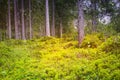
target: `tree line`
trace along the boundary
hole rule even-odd
[[[119,23],[120,5],[120,1],[118,0],[0,0],[0,38],[1,40],[10,39],[15,39],[19,40],[20,39],[24,40],[29,39],[38,38],[42,36],[57,36],[62,37],[64,32],[65,33],[70,31],[74,31],[71,29],[74,29],[74,25],[73,20],[74,22],[76,18],[77,20],[76,26],[77,25],[78,38],[79,46],[84,38],[85,32],[85,24],[87,24],[89,26],[88,24],[90,20],[91,25],[92,24],[91,28],[90,28],[92,32],[97,32],[97,27],[98,23],[100,23],[99,19],[103,19],[105,15],[111,17],[111,22],[115,24],[114,28],[119,32],[120,30],[119,26],[118,28]],[[73,25],[72,27],[70,26]]]

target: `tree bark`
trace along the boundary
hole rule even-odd
[[[60,20],[60,38],[62,38],[63,29],[62,20]]]
[[[22,39],[25,40],[26,39],[25,36],[25,29],[24,16],[24,0],[21,0],[21,8],[22,14],[21,15],[22,19],[21,17],[22,23]]]
[[[46,0],[46,36],[50,36],[50,29],[49,16],[49,0]]]
[[[32,39],[32,26],[31,13],[31,0],[29,0],[29,34],[30,32],[29,38]]]
[[[18,23],[17,20],[18,22],[17,17],[17,9],[16,0],[14,0],[14,17],[15,29],[15,39],[19,39],[19,34],[18,27]]]
[[[83,0],[78,0],[78,46],[80,47],[82,40],[83,42],[84,36],[84,18],[83,5]]]
[[[8,0],[8,37],[10,40],[12,36],[11,29],[11,18],[10,5],[10,0]]]
[[[97,25],[96,16],[96,4],[95,0],[93,0],[92,3],[92,31],[95,32],[96,32]]]
[[[52,36],[55,36],[55,5],[54,0],[52,0],[52,25],[51,32]]]

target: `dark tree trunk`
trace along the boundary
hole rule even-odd
[[[50,29],[49,16],[49,0],[46,0],[46,36],[50,36]]]
[[[63,29],[62,20],[61,18],[60,23],[60,38],[62,38]]]
[[[7,31],[8,35],[8,37],[10,40],[12,36],[11,29],[11,18],[10,5],[10,0],[8,0],[8,33]]]
[[[78,46],[80,47],[82,40],[83,42],[84,36],[84,18],[83,5],[83,0],[78,0]]]
[[[30,32],[29,38],[32,39],[32,25],[31,12],[31,0],[29,0],[29,34]]]
[[[21,8],[22,14],[21,15],[22,27],[22,39],[25,40],[26,39],[25,36],[25,29],[24,16],[24,0],[21,0]]]
[[[52,36],[55,36],[55,5],[54,0],[52,0],[52,25],[51,32]]]
[[[97,24],[96,17],[97,19],[96,14],[96,1],[94,0],[92,0],[92,31],[95,32],[96,32]]]
[[[17,12],[17,5],[16,4],[17,0],[14,0],[14,17],[15,29],[15,39],[19,39],[19,36],[18,25]]]

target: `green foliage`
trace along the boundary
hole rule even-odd
[[[100,44],[101,46],[101,44],[104,40],[104,38],[102,34],[99,34],[95,35],[97,34],[93,34],[91,35],[87,35],[84,39],[81,45],[82,48],[97,48]]]
[[[113,36],[109,38],[106,40],[107,41],[103,43],[100,47],[101,50],[107,52],[109,52],[117,54],[118,53],[119,55],[120,51],[120,36]]]
[[[23,41],[12,40],[8,41],[0,42],[0,79],[3,80],[119,80],[120,78],[120,69],[119,71],[120,65],[120,61],[119,63],[120,56],[119,52],[114,51],[119,49],[120,36],[114,36],[106,40],[104,36],[101,34],[95,34],[91,35],[87,35],[84,41],[83,40],[84,44],[88,41],[90,41],[92,47],[88,47],[89,44],[87,44],[82,48],[78,48],[77,45],[77,41],[73,41],[72,39],[63,38],[61,39],[50,37],[43,37],[39,39],[38,39]],[[114,54],[109,54],[112,52]]]

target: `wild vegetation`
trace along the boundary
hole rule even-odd
[[[120,0],[0,0],[0,80],[120,80]]]
[[[79,43],[75,40],[71,39],[66,39],[62,38],[62,39],[51,37],[45,37],[38,39],[24,41],[20,40],[8,40],[0,43],[0,79],[3,80],[92,80],[119,80],[120,78],[120,51],[120,36],[116,35],[108,38],[103,37],[102,39],[97,35],[92,34],[94,35],[89,35],[85,37],[85,39],[82,44],[81,48],[78,48],[77,43]],[[96,38],[91,39],[91,36],[93,36]]]

